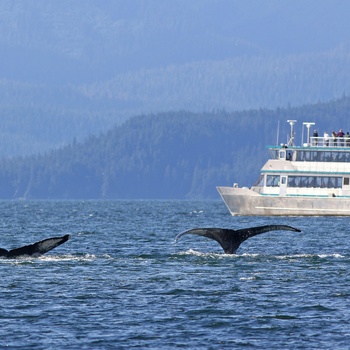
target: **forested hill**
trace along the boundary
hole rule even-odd
[[[328,101],[345,95],[350,96],[350,47],[349,43],[350,23],[349,19],[350,1],[340,0],[172,0],[110,0],[58,1],[36,0],[0,0],[0,157],[24,156],[59,148],[75,139],[80,142],[92,133],[105,132],[116,124],[136,115],[178,110],[201,112],[223,109],[227,111],[294,106]]]
[[[314,121],[321,135],[325,129],[329,132],[343,128],[346,132],[350,127],[350,99],[344,98],[338,101],[293,109],[259,110],[231,113],[222,112],[208,113],[175,112],[136,117],[100,136],[89,137],[84,143],[76,143],[42,156],[37,156],[0,161],[0,198],[53,199],[85,199],[100,198],[129,199],[218,198],[215,185],[230,185],[234,182],[249,186],[256,180],[261,167],[268,157],[266,146],[280,142],[286,142],[289,129],[288,119],[297,119],[296,134],[296,143],[301,144],[302,121]],[[277,128],[280,124],[280,139],[277,141]]]

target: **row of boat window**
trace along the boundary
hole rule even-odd
[[[272,151],[272,157],[275,159],[281,158],[293,161],[299,161],[332,162],[350,162],[350,152],[332,151],[312,151],[304,150],[306,151],[301,150],[293,151],[289,149],[278,152],[279,151]]]
[[[309,188],[342,188],[343,177],[315,176],[288,176],[288,182],[287,187]],[[280,175],[267,175],[266,180],[266,187],[276,187],[280,186]],[[349,178],[344,178],[344,184],[349,184]]]

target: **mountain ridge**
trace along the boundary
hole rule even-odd
[[[348,36],[350,24],[346,15],[350,10],[350,3],[339,0],[284,0],[249,1],[209,0],[177,1],[137,0],[130,2],[119,0],[97,2],[93,0],[49,2],[44,0],[3,0],[0,5],[0,104],[0,158],[41,153],[67,145],[74,139],[81,141],[91,134],[103,132],[133,116],[143,114],[185,110],[196,112],[209,112],[215,110],[237,111],[264,108],[273,109],[328,101],[350,95],[350,53]]]

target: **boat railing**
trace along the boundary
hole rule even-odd
[[[350,138],[346,137],[339,137],[335,138],[331,137],[310,137],[310,144],[304,144],[304,146],[323,147],[350,147]]]

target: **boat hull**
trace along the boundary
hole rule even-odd
[[[247,188],[225,187],[217,187],[218,191],[230,212],[234,216],[318,216],[350,216],[350,198],[334,197],[299,197],[277,196],[269,196],[260,194]]]

